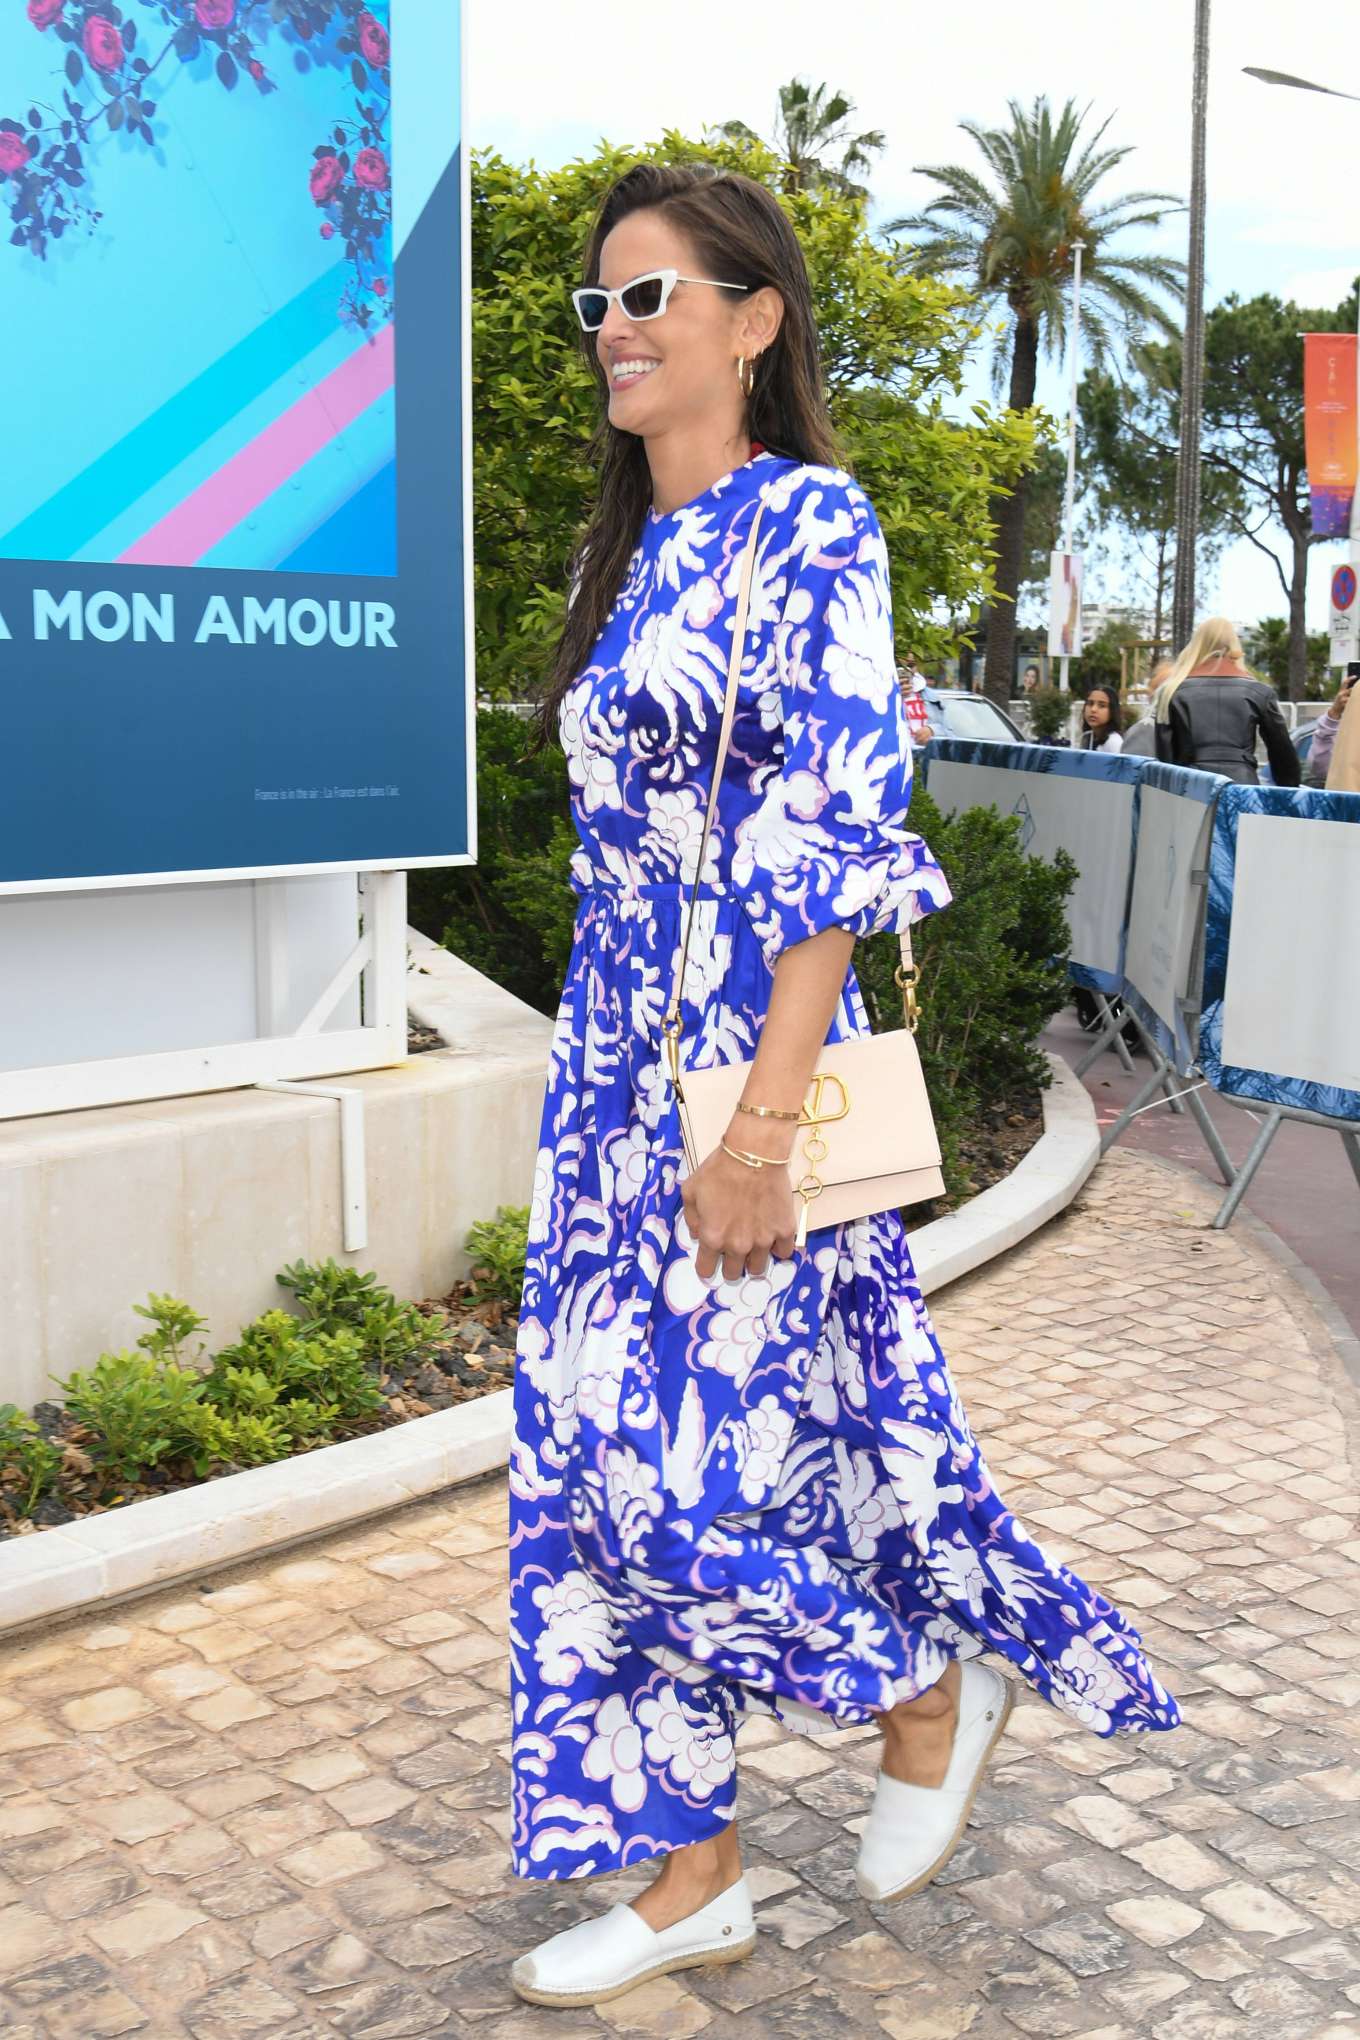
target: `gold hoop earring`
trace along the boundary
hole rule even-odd
[[[758,354],[748,361],[745,357],[737,357],[736,366],[739,384],[744,396],[748,398],[753,395],[754,389],[756,362],[759,358]]]

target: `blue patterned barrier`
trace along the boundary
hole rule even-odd
[[[1200,1064],[1215,1090],[1349,1121],[1360,1116],[1360,794],[1226,785],[1218,797],[1210,856]]]

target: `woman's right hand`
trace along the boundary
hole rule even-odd
[[[774,1154],[775,1138],[762,1140],[760,1154],[769,1153],[771,1165],[757,1170],[727,1154],[720,1146],[681,1185],[683,1206],[690,1231],[698,1243],[695,1268],[702,1280],[713,1281],[721,1263],[722,1278],[736,1281],[745,1271],[757,1276],[766,1272],[770,1258],[790,1258],[795,1251],[796,1201],[785,1157]],[[731,1146],[746,1145],[740,1133],[727,1135]]]

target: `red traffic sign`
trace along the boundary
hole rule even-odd
[[[1333,608],[1342,611],[1348,610],[1354,603],[1357,591],[1357,577],[1354,568],[1348,564],[1339,566],[1333,572],[1331,587],[1331,600]]]

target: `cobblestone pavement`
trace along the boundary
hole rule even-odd
[[[872,1729],[809,1742],[758,1724],[744,1738],[744,1829],[763,1933],[748,1962],[655,1983],[590,2014],[518,2008],[505,1982],[512,1954],[643,1881],[527,1887],[507,1878],[503,1501],[488,1480],[316,1544],[53,1630],[6,1651],[0,1675],[0,2031],[10,2040],[99,2040],[99,2036],[485,2036],[485,2040],[606,2034],[822,2040],[830,2033],[922,2040],[1079,2035],[1081,2040],[1360,2040],[1360,1528],[1356,1514],[1356,1402],[1314,1308],[1249,1233],[1208,1233],[1213,1191],[1145,1156],[1114,1154],[1070,1214],[1000,1264],[947,1291],[936,1314],[970,1409],[1007,1500],[1052,1549],[1112,1594],[1134,1619],[1188,1718],[1178,1733],[1108,1741],[1079,1728],[1026,1690],[979,1797],[967,1838],[936,1885],[894,1907],[869,1908],[854,1896],[849,1868],[876,1761]]]

